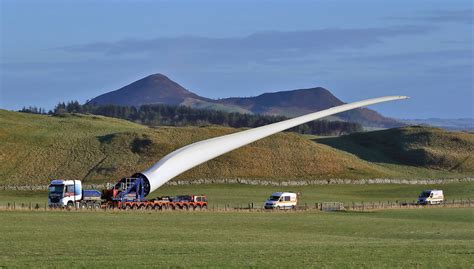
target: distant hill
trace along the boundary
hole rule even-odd
[[[212,109],[233,112],[256,114],[279,115],[293,117],[343,104],[343,102],[337,98],[326,89],[319,87],[315,88],[267,93],[254,97],[240,97],[228,98],[216,100],[200,96],[187,90],[167,77],[161,74],[154,74],[139,80],[117,90],[104,94],[92,99],[89,103],[100,105],[112,104],[119,105],[138,106],[146,104],[158,104],[181,105],[197,108]],[[388,127],[401,126],[403,124],[393,119],[387,118],[370,109],[363,108],[341,113],[330,118],[346,121],[356,122],[365,126],[378,127]]]
[[[288,91],[284,91],[272,93],[265,93],[255,97],[233,98],[222,99],[218,100],[221,104],[238,106],[257,114],[281,115],[289,117],[294,117],[313,112],[344,104],[341,100],[336,97],[328,90],[318,86],[317,88],[303,89]],[[357,122],[365,126],[392,127],[404,125],[393,119],[387,118],[372,110],[364,108],[354,110],[341,113],[333,117],[345,121]]]
[[[426,119],[404,119],[398,120],[410,125],[424,125],[429,126],[438,127],[449,130],[470,131],[474,131],[474,118],[447,119],[433,118]]]
[[[99,105],[105,105],[110,104],[126,106],[139,106],[147,104],[157,104],[182,105],[197,108],[224,110],[230,112],[249,112],[243,110],[238,107],[221,105],[214,100],[200,96],[189,91],[184,88],[164,75],[160,74],[153,74],[123,87],[117,90],[106,93],[96,97],[89,101],[88,103]]]
[[[150,128],[123,120],[99,116],[76,114],[66,114],[60,117],[13,112],[0,110],[0,185],[9,184],[47,184],[51,178],[81,179],[88,183],[113,182],[120,178],[144,170],[168,153],[187,144],[204,139],[238,131],[238,129],[219,127],[170,127]],[[375,132],[345,137],[340,140],[313,142],[305,136],[289,133],[280,133],[256,142],[207,162],[179,176],[178,179],[232,179],[299,180],[341,178],[353,179],[372,178],[454,178],[474,175],[471,159],[464,159],[466,152],[472,152],[474,135],[450,133],[439,130],[420,128],[421,135],[410,136],[410,146],[401,146],[391,140],[400,141],[399,134],[411,129],[400,129],[390,130],[385,133]],[[436,138],[427,151],[436,153],[441,159],[402,162],[406,156],[411,156],[410,147],[427,143],[432,137]],[[350,146],[344,148],[345,143]]]

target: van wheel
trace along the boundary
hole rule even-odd
[[[280,206],[276,206],[276,210],[280,210],[281,209]]]

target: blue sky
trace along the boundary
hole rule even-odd
[[[422,118],[435,117],[448,118],[473,117],[473,3],[468,1],[243,1],[11,1],[1,0],[0,108],[15,109],[32,105],[51,109],[58,101],[77,100],[83,102],[98,95],[121,87],[152,73],[163,73],[193,92],[206,97],[252,96],[267,92],[321,86],[330,90],[340,99],[347,102],[378,96],[403,94],[413,97],[409,101],[377,105],[373,108],[385,115],[398,118]]]

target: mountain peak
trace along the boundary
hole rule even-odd
[[[139,106],[145,104],[164,104],[179,105],[187,99],[190,98],[199,98],[198,96],[190,92],[177,83],[160,73],[156,73],[143,78],[121,88],[117,90],[103,94],[91,100],[89,103],[100,105],[113,104],[118,105]]]
[[[126,106],[139,106],[147,104],[158,104],[181,105],[198,108],[203,108],[245,113],[276,115],[281,115],[293,117],[325,109],[343,104],[343,102],[335,96],[328,90],[322,87],[317,87],[285,91],[265,93],[254,97],[238,97],[215,100],[199,96],[187,90],[177,83],[160,73],[152,74],[114,91],[98,96],[88,103],[100,105],[112,104]],[[334,117],[344,120],[358,122],[366,126],[399,126],[400,124],[392,119],[386,118],[374,111],[369,109],[356,109],[356,110],[345,112]]]
[[[157,73],[149,75],[142,79],[150,79],[167,80],[172,80],[170,79],[165,75],[160,73]]]

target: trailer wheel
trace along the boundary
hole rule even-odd
[[[208,207],[207,204],[204,204],[202,207],[202,209],[206,209],[206,211]]]
[[[132,207],[133,210],[137,210],[138,208],[138,207],[135,203]]]
[[[151,209],[152,211],[153,207],[152,205],[147,205],[146,208],[146,210],[150,211]]]
[[[133,208],[131,206],[127,204],[125,207],[125,210],[130,210]]]

